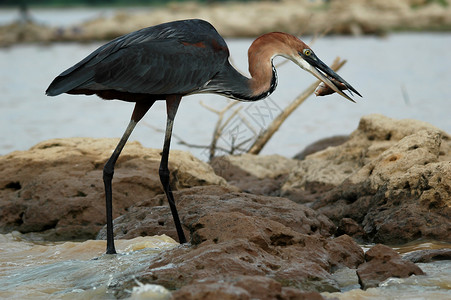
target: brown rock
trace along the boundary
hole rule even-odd
[[[340,145],[346,142],[349,138],[349,136],[341,135],[321,139],[309,145],[302,151],[294,156],[294,159],[301,160],[305,159],[308,155],[321,151],[329,147],[335,147]]]
[[[344,218],[339,221],[339,222],[336,234],[339,235],[347,234],[351,236],[355,239],[360,241],[364,241],[366,238],[366,234],[362,226],[359,224],[354,220],[350,218]]]
[[[203,282],[201,283],[189,285],[183,287],[179,290],[173,293],[173,300],[208,300],[212,299],[225,300],[246,300],[251,299],[251,295],[244,289],[240,287],[235,286],[231,283],[219,282]],[[266,299],[271,299],[269,298],[263,298]]]
[[[228,221],[229,218],[237,218],[251,228],[257,230],[257,226],[250,223],[259,221],[246,219],[246,216],[257,217],[264,219],[262,223],[275,221],[299,233],[310,234],[315,234],[328,237],[334,233],[335,227],[328,219],[305,206],[297,204],[285,198],[262,196],[236,192],[237,188],[215,186],[197,187],[174,192],[180,217],[187,233],[192,233],[207,222],[222,235],[212,238],[206,229],[192,235],[192,243],[200,243],[207,237],[212,239],[227,235],[234,236],[233,226],[238,226],[235,231],[248,230],[245,226]],[[142,201],[129,208],[128,212],[113,221],[116,238],[132,238],[137,236],[161,234],[166,234],[174,238],[177,237],[170,210],[167,206],[155,206],[155,203],[162,203],[166,200],[164,194]],[[98,238],[103,238],[105,234],[105,227],[100,232]],[[230,230],[225,230],[225,225],[230,226]],[[257,234],[253,232],[248,234]]]
[[[47,240],[60,240],[93,238],[105,222],[104,191],[102,176],[103,165],[116,145],[117,140],[112,139],[71,138],[50,140],[38,144],[27,151],[16,151],[4,156],[0,157],[0,232],[7,232],[17,230],[23,233],[32,232],[41,232]],[[130,205],[162,193],[158,172],[160,157],[160,150],[143,148],[138,142],[132,142],[127,144],[117,163],[113,186],[113,215],[117,216],[125,212]],[[179,151],[171,151],[171,161],[169,165],[172,175],[173,187],[180,188],[209,184],[227,185],[225,180],[215,175],[210,167],[187,153]],[[160,200],[152,205],[161,205],[165,200]]]
[[[251,297],[260,299],[260,295],[280,295],[280,286],[290,286],[302,290],[331,291],[337,291],[337,285],[329,273],[331,266],[329,262],[333,251],[325,249],[326,240],[320,237],[298,234],[289,245],[270,245],[264,249],[257,244],[244,238],[235,238],[215,243],[206,241],[195,247],[179,247],[163,253],[151,261],[147,269],[137,277],[139,281],[162,285],[170,289],[180,289],[181,296],[198,289],[189,286],[204,286],[207,282],[206,291],[219,288],[217,283],[230,282],[248,292]],[[355,255],[359,247],[351,240],[344,256]],[[246,281],[239,283],[244,276],[249,277]],[[204,293],[199,291],[200,298],[205,297]],[[263,238],[270,241],[270,235]],[[245,284],[253,282],[249,287]],[[243,291],[239,295],[247,295]],[[257,277],[257,279],[248,279],[252,277]],[[230,288],[226,284],[226,289]]]
[[[278,222],[266,218],[251,216],[247,216],[238,212],[226,212],[216,213],[214,212],[199,219],[196,223],[191,226],[194,228],[200,228],[193,233],[192,244],[199,244],[205,241],[209,241],[217,243],[238,238],[244,238],[258,245],[264,249],[268,249],[270,245],[285,245],[294,243],[294,240],[298,233]]]
[[[267,277],[261,276],[242,276],[233,281],[225,282],[204,282],[186,286],[177,291],[173,295],[174,299],[243,299],[280,299],[282,294],[282,287],[280,283]]]
[[[208,300],[213,299],[217,300],[230,299],[249,299],[270,300],[274,299],[287,300],[320,300],[324,299],[318,292],[304,292],[298,289],[288,287],[284,287],[278,282],[270,278],[262,276],[243,276],[232,280],[217,282],[203,282],[185,286],[173,293],[173,299],[188,300],[199,300],[203,299]]]
[[[355,268],[364,262],[364,254],[363,250],[359,247],[355,247],[355,243],[353,239],[347,235],[342,235],[342,236],[329,240],[326,246],[326,249],[330,255],[329,260],[333,272],[337,269],[347,267],[351,269]]]
[[[267,156],[244,154],[240,155],[233,155],[217,157],[213,158],[210,164],[218,175],[226,179],[228,183],[237,187],[246,192],[259,195],[264,195],[279,196],[281,187],[287,175],[290,171],[295,161],[278,155],[267,155]]]
[[[441,260],[451,260],[451,249],[449,248],[445,248],[443,249],[431,249],[414,251],[407,254],[403,256],[403,259],[406,260],[410,261],[414,263],[427,263],[432,261]]]
[[[336,162],[332,159],[325,159],[319,156],[324,152],[322,151],[309,156],[304,160],[296,162],[283,185],[281,189],[281,196],[288,197],[296,202],[303,203],[310,202],[316,200],[319,194],[320,199],[324,193],[329,191],[340,184],[360,166],[353,159],[345,162],[338,161]]]
[[[264,300],[265,299],[276,299],[281,298],[282,292],[282,284],[273,279],[268,277],[258,276],[245,276],[233,285],[237,286],[235,287],[240,287],[248,291],[252,298],[260,299]]]
[[[387,176],[404,174],[406,170],[415,165],[422,165],[435,162],[446,162],[451,160],[451,147],[450,136],[436,127],[424,122],[413,120],[396,120],[374,114],[361,118],[358,129],[350,135],[349,141],[335,147],[330,147],[322,151],[309,155],[305,160],[297,162],[293,167],[286,181],[283,185],[281,195],[299,202],[305,202],[312,199],[307,194],[321,194],[341,184],[349,177],[353,183],[365,181],[371,172],[378,171],[385,172]],[[372,183],[374,187],[381,184],[387,178],[371,173],[374,177]],[[373,165],[375,160],[388,162],[377,168]],[[427,133],[419,134],[424,130],[432,136],[426,137]],[[392,174],[390,170],[397,170]]]
[[[327,299],[322,296],[322,295],[317,292],[300,291],[299,289],[289,288],[291,287],[287,287],[282,289],[282,295],[281,299],[285,300],[322,300]],[[334,299],[326,298],[330,300]]]
[[[308,208],[283,198],[251,195],[235,192],[229,187],[208,186],[186,189],[175,192],[175,196],[184,227],[191,236],[191,245],[184,245],[167,251],[150,260],[148,267],[142,274],[137,274],[137,279],[142,282],[162,285],[169,289],[176,289],[174,297],[192,299],[206,299],[211,296],[220,299],[303,299],[302,291],[338,291],[338,286],[330,272],[341,267],[348,266],[355,269],[363,260],[363,251],[351,238],[344,236],[332,240],[330,223]],[[156,227],[157,220],[168,220],[168,224],[159,226],[169,228],[173,227],[169,210],[150,208],[145,205],[156,200],[148,200],[130,208],[129,213],[115,220],[116,237],[130,238],[137,234],[155,234],[159,232],[142,232],[142,228]],[[170,234],[175,237],[177,233],[173,230]]]
[[[365,256],[366,262],[359,266],[357,271],[359,282],[364,290],[371,287],[377,287],[379,283],[390,277],[405,278],[414,275],[424,275],[423,271],[415,264],[409,261],[403,260],[399,254],[392,249],[384,245],[378,244],[366,252]]]
[[[337,234],[345,233],[357,238],[374,242],[397,244],[421,238],[427,238],[451,242],[451,223],[447,220],[451,219],[451,160],[451,139],[449,135],[427,123],[411,120],[395,120],[378,115],[370,115],[362,119],[357,130],[351,134],[350,140],[341,146],[330,148],[307,157],[303,163],[313,159],[324,160],[318,165],[324,165],[326,169],[329,162],[334,168],[354,164],[352,172],[337,186],[328,192],[317,195],[312,207],[325,214],[339,226]],[[321,177],[324,182],[336,180],[336,174],[345,175],[343,170],[334,174],[331,180]],[[300,180],[300,186],[310,184],[309,180]],[[297,170],[291,174],[287,183],[292,179]],[[324,169],[322,175],[328,172]],[[293,183],[289,188],[294,188]]]
[[[212,164],[216,171],[220,176],[229,180],[233,180],[233,174],[227,170],[230,167],[236,167],[253,176],[259,179],[268,178],[276,178],[289,172],[291,169],[294,160],[278,155],[262,155],[243,154],[239,155],[232,155],[219,157],[215,157]]]

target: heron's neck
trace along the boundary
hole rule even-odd
[[[245,77],[229,65],[225,68],[224,72],[220,72],[216,78],[212,80],[210,87],[213,87],[215,93],[219,93],[228,97],[244,101],[253,101],[262,99],[268,96],[275,90],[277,83],[277,75],[273,63],[274,57],[279,55],[290,59],[294,50],[293,43],[297,43],[300,41],[295,37],[288,34],[277,32],[273,32],[261,36],[253,42],[248,51],[249,71],[251,78]]]
[[[275,90],[277,83],[277,76],[276,71],[272,63],[271,59],[268,59],[269,69],[265,70],[264,74],[260,72],[257,76],[253,76],[249,78],[243,75],[229,64],[228,63],[224,70],[216,75],[214,79],[210,81],[203,92],[214,92],[236,100],[245,101],[256,101],[267,97]]]
[[[272,38],[275,33],[271,34],[267,34],[260,37],[253,42],[248,51],[249,72],[251,76],[248,83],[252,94],[256,96],[266,97],[272,93],[275,89],[277,84],[277,74],[273,62],[274,57],[282,54],[278,52],[280,40]]]

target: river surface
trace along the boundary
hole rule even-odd
[[[162,251],[166,251],[174,247],[183,247],[167,236],[142,237],[131,240],[117,240],[116,245],[119,255],[104,255],[105,241],[95,241],[50,243],[32,242],[22,237],[20,233],[14,232],[9,234],[0,235],[0,299],[115,299],[112,290],[121,280],[130,279],[136,274],[145,269],[149,259]],[[342,288],[342,293],[322,293],[327,297],[337,297],[344,300],[351,299],[395,299],[416,300],[424,299],[439,300],[451,299],[451,261],[438,261],[431,263],[419,263],[418,265],[427,275],[413,276],[404,279],[394,278],[387,279],[376,288],[371,288],[364,291],[359,289],[358,280],[354,272],[343,272],[334,275]],[[169,292],[160,286],[148,286],[140,287],[140,283],[136,280],[136,286],[128,292],[133,299],[168,299]],[[416,250],[451,247],[449,244],[437,243],[415,243],[395,249],[403,255]],[[369,245],[363,248],[368,249]]]
[[[336,94],[323,97],[311,96],[289,117],[263,150],[261,154],[278,154],[290,157],[301,151],[305,146],[321,138],[350,133],[357,128],[360,117],[377,112],[393,118],[410,118],[428,122],[451,133],[451,50],[451,33],[397,33],[384,38],[372,37],[325,37],[315,42],[312,47],[321,59],[329,65],[337,55],[349,62],[338,72],[364,96],[355,98],[358,103],[352,103]],[[21,45],[0,49],[0,131],[0,155],[16,150],[25,150],[45,139],[69,137],[120,137],[125,129],[133,109],[133,104],[117,101],[104,101],[94,96],[80,96],[62,95],[52,98],[45,96],[44,92],[50,83],[57,75],[83,58],[98,47],[102,43],[66,43],[47,45]],[[289,61],[277,68],[279,82],[276,90],[267,100],[250,103],[240,103],[241,111],[225,129],[219,145],[227,149],[233,144],[251,139],[271,122],[281,110],[314,81],[313,77]],[[174,134],[187,143],[197,145],[209,145],[217,119],[216,115],[200,105],[200,101],[209,106],[219,109],[226,106],[229,100],[213,95],[194,95],[183,98],[174,126]],[[144,146],[162,148],[166,114],[164,103],[160,101],[155,104],[132,134],[131,139],[140,141]],[[247,74],[247,50],[252,41],[248,39],[228,39],[232,60],[236,67]],[[174,140],[172,149],[188,150],[202,160],[208,160],[207,151],[179,144]],[[275,59],[276,65],[284,61],[281,57]],[[57,21],[65,15],[58,14]],[[303,38],[308,43],[312,37]],[[68,19],[73,21],[69,12]]]
[[[57,243],[34,243],[21,238],[20,233],[15,232],[10,234],[0,235],[0,299],[116,299],[108,288],[117,285],[119,279],[133,278],[134,274],[145,269],[146,263],[152,257],[163,251],[180,245],[168,236],[141,237],[130,240],[117,240],[118,255],[104,255],[106,241],[65,242]],[[155,297],[150,299],[167,299],[169,292],[160,286],[154,286]],[[136,281],[136,289],[141,285]]]

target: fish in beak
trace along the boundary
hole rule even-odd
[[[324,83],[325,82],[320,82],[320,83],[317,87],[314,92],[316,96],[324,96],[329,95],[335,93],[335,91]],[[345,85],[339,82],[334,79],[329,77],[329,78],[335,85],[338,89],[342,90],[346,90],[347,88]]]
[[[322,82],[315,92],[316,96],[322,96],[330,94],[336,92],[348,100],[355,102],[353,99],[343,92],[343,90],[348,90],[353,96],[353,92],[362,98],[361,94],[348,83],[340,76],[317,57],[311,49],[306,48],[302,51],[298,52],[299,56],[296,57],[295,62],[297,64],[302,68],[312,74],[316,77]]]

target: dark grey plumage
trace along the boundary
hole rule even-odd
[[[113,98],[130,101],[137,100],[130,94],[144,94],[153,99],[164,99],[164,95],[173,94],[185,95],[195,93],[210,92],[217,93],[234,98],[243,98],[250,97],[251,92],[247,84],[248,79],[236,71],[229,63],[229,53],[226,43],[211,24],[202,20],[186,20],[162,24],[137,31],[117,38],[99,48],[84,59],[55,78],[45,93],[51,97],[62,93],[77,94],[98,94],[102,97],[102,91],[110,91],[109,95],[104,93],[104,98]]]

